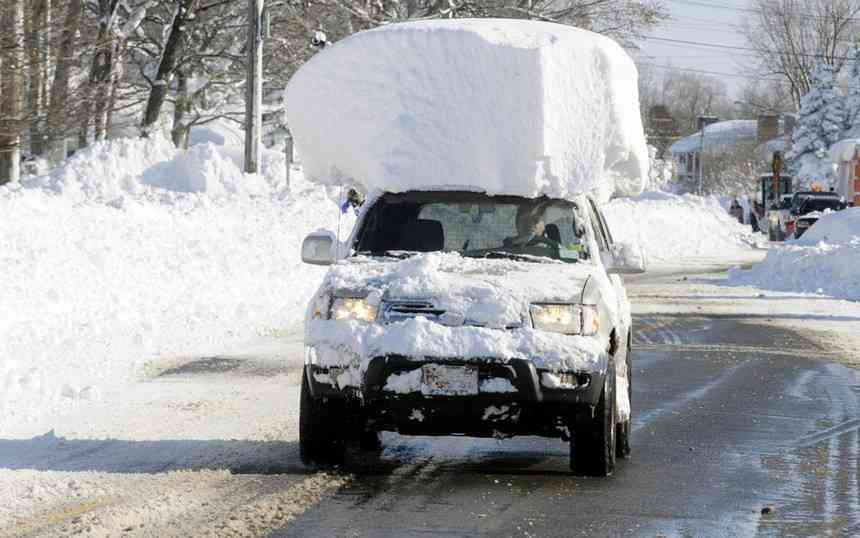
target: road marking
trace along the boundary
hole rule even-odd
[[[854,419],[842,423],[817,433],[802,438],[795,442],[795,446],[803,448],[804,447],[810,447],[820,442],[854,430],[860,429],[860,419]]]
[[[636,350],[656,352],[668,349],[677,352],[702,352],[725,353],[743,353],[769,355],[789,356],[807,358],[840,358],[845,355],[838,352],[824,351],[813,349],[785,349],[779,348],[735,345],[713,344],[675,344],[670,342],[658,344],[637,344]]]

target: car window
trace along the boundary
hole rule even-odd
[[[594,234],[598,244],[598,248],[603,251],[609,250],[609,243],[606,237],[606,233],[604,229],[593,201],[589,199],[589,210]]]
[[[611,247],[614,243],[614,239],[605,217],[602,212],[598,209],[596,209],[597,214],[606,236],[607,242]]]
[[[510,196],[492,196],[480,193],[428,192],[387,194],[375,203],[358,234],[356,251],[369,253],[449,251],[472,257],[492,257],[517,256],[544,257],[567,262],[576,262],[590,257],[583,224],[585,220],[573,202],[546,198],[533,199]]]

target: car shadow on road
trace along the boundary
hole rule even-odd
[[[52,431],[30,439],[0,439],[0,469],[73,472],[88,471],[118,473],[157,473],[182,470],[226,470],[236,474],[310,474],[314,472],[302,466],[298,456],[298,443],[294,441],[210,440],[151,440],[135,441],[108,439],[69,439],[58,437]]]

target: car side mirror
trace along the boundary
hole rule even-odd
[[[632,243],[614,243],[611,248],[610,262],[607,268],[608,274],[640,274],[646,272],[646,261],[644,252],[639,245]]]
[[[335,260],[334,246],[336,243],[336,237],[331,231],[323,230],[319,230],[308,235],[302,243],[301,256],[304,263],[316,265],[331,265]]]

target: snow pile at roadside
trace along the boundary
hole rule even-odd
[[[605,198],[615,190],[629,194],[639,193],[648,179],[648,156],[639,111],[636,67],[625,51],[609,38],[571,27],[535,21],[485,20],[427,21],[389,25],[353,35],[318,53],[295,74],[286,88],[287,116],[309,179],[328,184],[354,184],[368,192],[378,190],[397,192],[413,189],[454,188],[520,195],[564,197],[574,192],[599,191]]]
[[[175,150],[169,142],[158,138],[146,141],[130,139],[97,144],[81,152],[49,176],[29,179],[22,185],[0,188],[0,211],[8,225],[0,227],[0,305],[0,432],[115,389],[142,373],[141,365],[154,356],[223,352],[231,344],[283,329],[301,320],[306,305],[325,270],[302,265],[298,255],[301,241],[307,232],[333,224],[338,208],[323,188],[296,178],[287,190],[284,159],[277,153],[265,152],[262,175],[241,174],[241,150],[209,144],[198,145],[185,152]]]
[[[848,300],[860,300],[860,207],[823,215],[815,225],[799,239],[771,249],[763,262],[748,270],[735,270],[730,273],[729,283],[735,285],[750,285],[773,290],[821,294]]]
[[[680,195],[658,192],[647,192],[637,197],[614,199],[603,207],[612,234],[616,242],[635,242],[644,249],[648,268],[659,268],[705,264],[733,263],[744,260],[750,255],[755,240],[749,227],[742,225],[726,212],[715,197],[702,197],[691,195]]]

